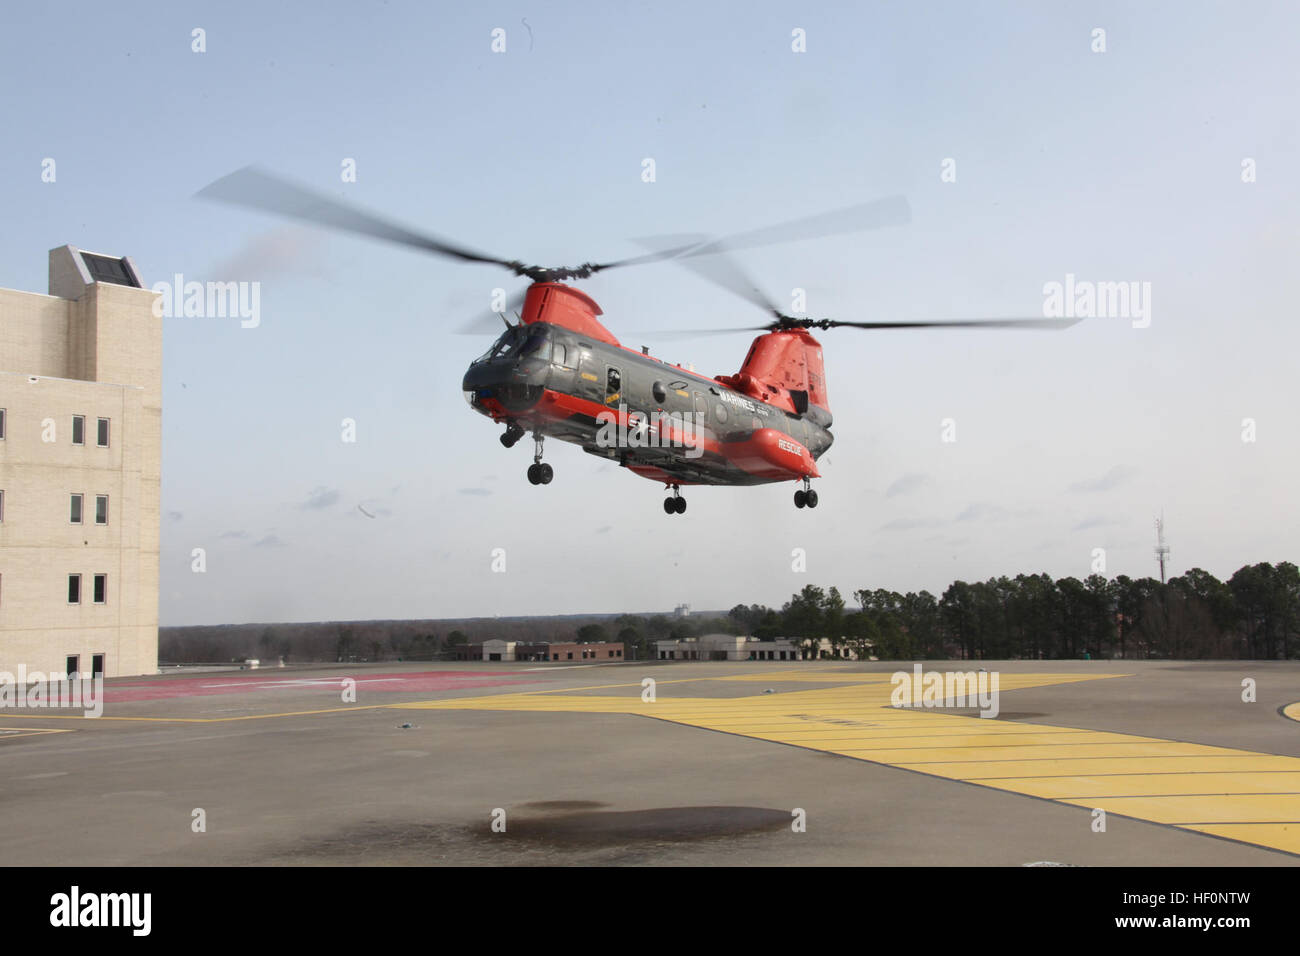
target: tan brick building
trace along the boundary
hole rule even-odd
[[[0,288],[0,671],[91,672],[98,670],[107,677],[156,673],[160,512],[162,319],[154,314],[155,293],[147,290],[129,259],[97,255],[66,246],[49,252],[49,296]]]

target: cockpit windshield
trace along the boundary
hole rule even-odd
[[[480,356],[473,364],[478,364],[508,355],[514,350],[520,339],[522,330],[518,327],[511,327],[504,332],[485,353]]]
[[[507,329],[485,353],[477,359],[473,364],[519,357],[549,360],[551,355],[551,343],[547,329],[539,326],[517,326]]]

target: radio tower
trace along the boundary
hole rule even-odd
[[[1163,513],[1160,518],[1156,519],[1155,525],[1157,533],[1157,544],[1154,551],[1157,558],[1160,570],[1160,578],[1162,584],[1166,583],[1166,563],[1170,551],[1169,547],[1165,542],[1163,528]]]

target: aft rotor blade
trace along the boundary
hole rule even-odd
[[[673,259],[676,264],[725,289],[755,305],[775,318],[780,318],[782,314],[774,302],[764,293],[750,275],[733,259],[721,253],[710,254],[707,258],[695,259],[693,251]],[[670,250],[684,248],[693,249],[708,239],[704,235],[678,234],[643,238],[634,241],[647,248],[659,250],[663,254],[671,258]]]
[[[195,195],[200,198],[210,199],[344,231],[368,236],[465,261],[495,264],[518,271],[520,263],[493,257],[428,234],[418,233],[342,202],[299,186],[249,165],[207,185]]]
[[[951,328],[982,329],[1062,330],[1078,323],[1081,319],[1010,318],[967,320],[858,322],[823,319],[803,319],[783,316],[780,320],[763,326],[678,330],[648,333],[642,335],[666,336],[713,335],[788,330],[799,328],[823,330],[844,327],[871,330]]]
[[[1082,320],[1076,318],[1008,318],[964,320],[905,321],[883,322],[860,322],[833,320],[813,323],[820,328],[850,327],[869,330],[877,329],[971,328],[1060,330],[1069,327]]]
[[[687,258],[768,245],[871,230],[907,224],[911,221],[910,205],[902,195],[895,195],[841,209],[788,221],[775,225],[712,240],[685,253]]]

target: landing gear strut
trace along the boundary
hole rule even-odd
[[[680,495],[679,485],[673,484],[672,486],[673,496],[664,499],[664,509],[666,514],[684,514],[686,510],[687,504],[686,499]]]
[[[794,494],[794,503],[796,507],[801,509],[805,507],[812,508],[817,507],[818,501],[818,493],[810,488],[810,478],[804,477],[803,479],[804,488],[796,491]]]
[[[535,451],[533,464],[529,466],[527,473],[529,482],[534,485],[543,484],[549,484],[553,478],[553,469],[551,465],[542,462],[543,448],[544,439],[540,432],[534,432]]]

